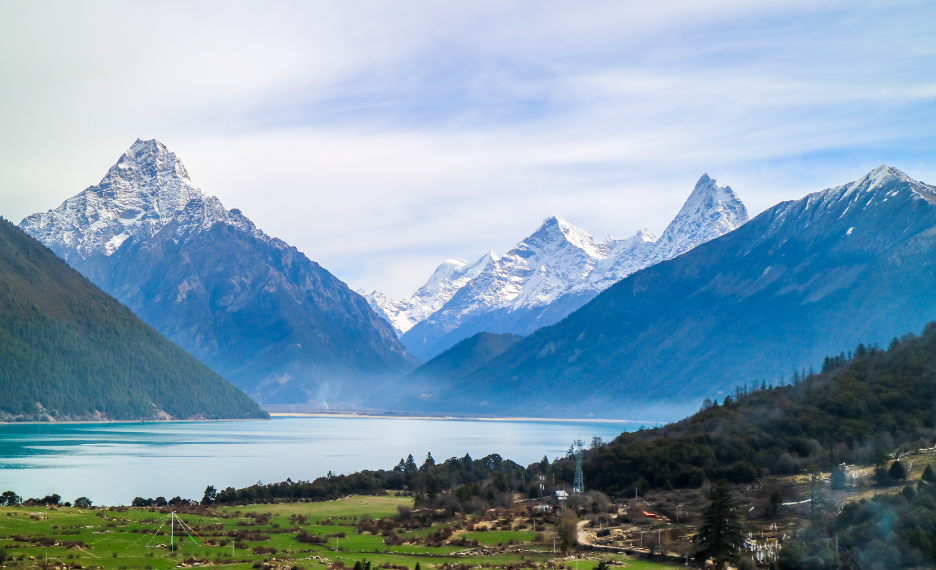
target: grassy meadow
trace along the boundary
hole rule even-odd
[[[398,516],[398,507],[412,509],[413,498],[388,496],[354,496],[330,502],[274,504],[228,507],[177,514],[188,528],[176,522],[170,530],[168,509],[127,507],[85,510],[63,507],[0,507],[0,557],[4,568],[42,568],[48,570],[166,570],[179,567],[224,566],[233,570],[262,569],[291,570],[325,568],[336,570],[366,559],[374,566],[396,570],[420,568],[542,568],[590,570],[597,562],[597,555],[582,559],[567,559],[552,551],[552,530],[534,533],[527,529],[515,530],[490,517],[469,516],[465,521],[436,523],[418,528],[375,529],[378,522]],[[606,560],[631,569],[658,569],[675,568],[619,555],[602,555]],[[359,531],[359,525],[371,525],[370,530]],[[176,549],[170,551],[170,534]]]

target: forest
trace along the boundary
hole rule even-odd
[[[268,414],[241,391],[140,320],[132,312],[68,266],[51,251],[6,220],[0,219],[0,343],[4,348],[4,358],[0,359],[0,421],[43,421],[69,419],[165,419],[165,415],[175,419],[268,418]]]

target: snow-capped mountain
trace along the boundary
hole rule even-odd
[[[425,358],[431,357],[461,340],[481,331],[501,333],[528,334],[540,327],[555,323],[631,273],[682,254],[700,244],[724,234],[744,224],[749,219],[744,205],[730,187],[719,187],[708,175],[703,175],[680,211],[658,241],[648,228],[643,228],[635,235],[625,239],[608,238],[598,243],[585,231],[556,216],[547,218],[537,230],[499,259],[491,259],[477,275],[468,281],[440,308],[415,323],[401,338],[412,353]],[[378,303],[375,295],[369,299],[373,308]],[[384,310],[383,314],[393,318],[393,312]]]
[[[20,224],[23,229],[70,262],[75,256],[85,259],[97,254],[110,256],[129,238],[145,239],[151,237],[171,222],[182,222],[176,230],[180,235],[194,229],[207,230],[216,223],[225,223],[279,248],[288,247],[285,243],[267,236],[237,210],[226,210],[217,198],[205,195],[191,180],[187,171],[177,156],[156,140],[144,141],[138,139],[110,169],[99,184],[88,188],[50,211],[29,216]]]
[[[858,345],[886,347],[892,338],[923,329],[936,315],[936,187],[914,180],[894,167],[880,166],[855,181],[775,205],[729,234],[698,246],[672,260],[628,276],[555,326],[541,328],[446,390],[424,387],[422,393],[433,395],[394,403],[394,409],[471,414],[634,418],[635,409],[645,418],[668,422],[696,411],[703,399],[731,392],[737,384],[789,382],[790,371],[818,367],[825,357],[854,349]]]
[[[51,210],[26,217],[19,226],[134,311],[140,318],[256,398],[271,403],[340,402],[350,404],[361,397],[361,386],[406,372],[416,365],[388,324],[370,309],[366,301],[327,271],[288,244],[261,231],[237,209],[227,210],[216,197],[206,195],[194,184],[178,157],[157,141],[136,141],[100,181]]]
[[[378,314],[389,321],[398,335],[402,335],[419,322],[423,320],[443,306],[457,291],[486,268],[490,262],[500,260],[492,250],[478,260],[470,264],[461,259],[449,259],[440,264],[426,283],[409,299],[393,300],[376,290],[367,295],[362,289],[358,291]]]

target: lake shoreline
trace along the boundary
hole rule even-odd
[[[592,418],[548,418],[526,417],[492,417],[413,415],[394,414],[343,412],[268,412],[271,418],[204,419],[137,420],[64,420],[42,421],[0,421],[0,426],[29,425],[64,425],[153,424],[241,422],[264,422],[279,418],[325,418],[348,419],[390,419],[413,420],[455,421],[516,422],[553,422],[586,423],[635,424],[657,425],[659,423],[648,420],[627,420]]]
[[[94,424],[160,424],[183,423],[214,422],[241,422],[272,421],[272,418],[242,418],[220,419],[181,419],[159,420],[132,420],[128,419],[122,420],[64,420],[42,421],[0,421],[0,426],[15,425],[71,425]]]
[[[358,419],[400,419],[423,420],[452,421],[479,421],[502,422],[554,422],[635,424],[640,423],[647,424],[652,422],[637,420],[626,420],[587,418],[542,418],[520,417],[496,417],[454,416],[413,415],[393,414],[382,414],[376,413],[372,414],[348,412],[268,412],[272,418],[303,417],[312,417]]]

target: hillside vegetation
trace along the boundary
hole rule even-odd
[[[0,420],[28,420],[242,418],[267,418],[267,414],[242,392],[141,321],[132,312],[89,282],[43,245],[6,220],[0,219],[0,346],[4,347],[0,364]]]
[[[583,467],[590,485],[615,494],[632,494],[635,487],[697,487],[706,479],[726,478],[737,483],[754,481],[759,476],[796,473],[813,464],[828,469],[843,462],[873,464],[902,446],[909,449],[936,439],[936,323],[928,323],[920,337],[910,334],[892,341],[887,351],[859,345],[852,356],[843,354],[826,359],[823,373],[794,373],[793,384],[777,387],[765,385],[738,388],[720,404],[709,401],[700,412],[682,421],[659,428],[623,434],[608,445],[590,452]]]

